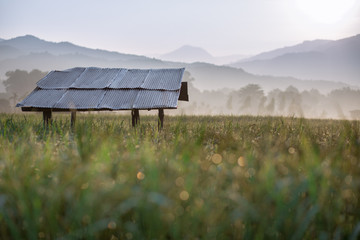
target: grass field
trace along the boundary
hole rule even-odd
[[[141,117],[141,125],[136,129],[130,128],[130,116],[102,115],[78,115],[75,131],[70,131],[69,115],[56,115],[53,124],[47,130],[42,126],[42,115],[21,114],[17,115],[0,115],[0,239],[355,239],[360,238],[360,121],[309,120],[292,118],[206,116],[202,117],[183,116],[179,117],[165,117],[164,131],[158,132],[156,117]]]

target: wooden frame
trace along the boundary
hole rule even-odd
[[[98,109],[94,110],[90,109],[58,109],[44,108],[22,107],[22,111],[27,112],[42,112],[43,114],[43,118],[44,126],[47,127],[51,124],[52,120],[52,112],[70,112],[71,114],[71,128],[75,128],[76,116],[76,112],[79,111],[85,112],[92,111],[115,111],[117,110],[102,109]],[[154,110],[152,109],[131,109],[132,125],[132,127],[136,127],[136,126],[140,125],[140,117],[139,110]],[[177,109],[175,108],[159,108],[158,111],[158,127],[159,131],[163,128],[164,118],[164,109]]]

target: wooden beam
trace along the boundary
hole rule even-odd
[[[45,127],[48,127],[49,123],[51,123],[52,113],[51,109],[46,109],[48,110],[44,110],[43,113],[43,122]]]
[[[77,111],[73,110],[71,112],[71,128],[74,128],[75,127],[76,117],[76,112]]]
[[[181,85],[180,92],[178,100],[181,101],[189,101],[188,90],[188,86],[187,82],[182,82]]]
[[[132,109],[131,113],[132,117],[132,126],[135,127],[140,124],[140,119],[139,110],[137,109]]]
[[[159,132],[163,127],[164,115],[164,109],[158,109],[158,128]]]

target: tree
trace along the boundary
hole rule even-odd
[[[11,111],[11,107],[9,101],[5,99],[0,99],[0,112],[2,113],[7,112],[7,113]]]
[[[266,113],[265,104],[267,99],[264,95],[260,100],[259,102],[258,109],[258,115],[266,115]]]
[[[233,99],[232,101],[232,95],[230,95],[227,101],[226,106],[228,110],[232,110],[232,103]]]
[[[240,108],[240,110],[245,110],[251,107],[251,96],[247,96],[245,100],[243,102]]]
[[[255,98],[259,99],[264,96],[264,93],[260,86],[256,84],[250,84],[244,87],[239,90],[239,96],[244,99],[249,96],[253,98]]]
[[[272,115],[274,113],[275,107],[275,100],[273,97],[270,102],[266,107],[266,110],[267,114]]]
[[[24,98],[27,94],[31,92],[36,86],[36,82],[43,78],[47,73],[39,71],[40,70],[33,70],[30,72],[20,70],[17,70],[13,71],[8,71],[6,74],[7,78],[3,83],[5,87],[7,93],[8,93],[14,98],[13,101],[16,102],[20,99]]]
[[[259,109],[259,105],[260,106],[264,96],[264,93],[260,86],[256,84],[250,84],[238,90],[238,94],[240,102],[240,110],[248,110],[243,113],[250,114],[254,114],[258,113]]]

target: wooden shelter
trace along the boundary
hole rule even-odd
[[[157,109],[159,112],[159,128],[163,127],[164,109],[176,109],[178,104],[178,100],[188,101],[188,95],[187,82],[181,82],[185,68],[175,69],[137,69],[111,68],[97,68],[93,67],[83,68],[78,67],[62,71],[52,71],[43,78],[37,82],[37,87],[22,101],[15,106],[21,107],[23,111],[32,111],[43,112],[44,125],[48,125],[51,121],[53,112],[71,112],[71,125],[74,127],[77,111],[100,111],[131,110],[132,122],[132,126],[136,126],[140,121],[139,110],[150,110]]]

